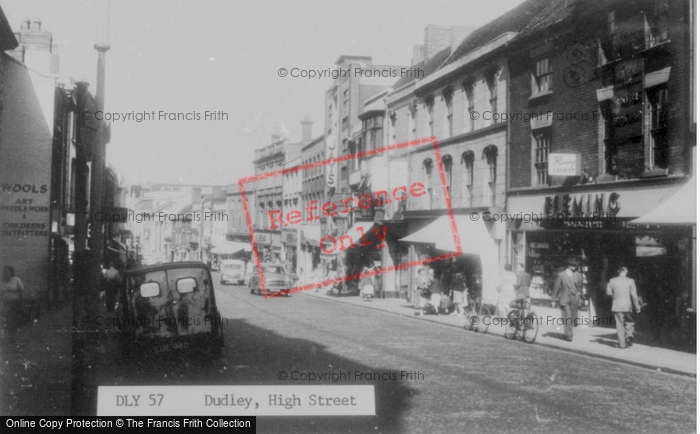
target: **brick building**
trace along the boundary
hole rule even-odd
[[[627,224],[671,197],[691,176],[695,127],[691,109],[694,54],[689,37],[691,33],[689,2],[658,1],[626,2],[596,2],[584,0],[570,2],[549,1],[547,19],[537,22],[520,32],[510,45],[508,56],[511,74],[510,91],[508,214],[529,216],[509,221],[510,262],[523,262],[534,277],[533,297],[548,299],[553,278],[568,257],[577,257],[586,280],[586,304],[590,300],[589,318],[609,314],[609,300],[605,295],[606,282],[615,275],[616,267],[625,263],[638,284],[640,294],[653,305],[649,310],[658,330],[678,324],[681,306],[695,306],[695,288],[692,282],[692,227],[644,228]],[[528,224],[531,215],[550,212],[556,219]],[[558,175],[562,161],[572,162],[570,176]]]

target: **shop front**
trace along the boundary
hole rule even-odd
[[[300,277],[300,281],[304,284],[311,283],[318,280],[321,265],[320,236],[320,225],[303,225],[300,227],[299,242],[300,247],[297,273]]]
[[[292,274],[297,274],[297,246],[298,238],[296,229],[283,229],[281,235],[282,242],[287,273]]]
[[[541,195],[514,195],[508,198],[508,229],[511,263],[524,263],[527,272],[532,275],[531,298],[537,303],[555,306],[552,299],[552,293],[557,274],[564,269],[569,258],[577,259],[583,279],[583,292],[582,309],[588,312],[589,326],[611,325],[611,299],[606,293],[607,282],[616,275],[616,270],[623,265],[629,269],[628,276],[635,280],[638,292],[645,306],[638,320],[638,331],[652,333],[657,340],[670,333],[679,325],[684,307],[694,296],[691,280],[692,247],[693,233],[690,227],[643,227],[629,223],[634,219],[642,216],[674,194],[680,188],[676,182],[644,188],[628,188],[620,187],[603,190],[588,189]]]
[[[260,261],[264,263],[282,262],[283,258],[282,249],[282,239],[280,231],[260,230],[255,230],[255,237]]]
[[[473,210],[461,211],[451,217],[445,214],[426,219],[417,214],[413,216],[408,213],[408,235],[398,240],[408,246],[408,262],[412,263],[426,257],[430,259],[430,266],[434,271],[435,278],[440,279],[448,290],[454,273],[459,272],[464,273],[468,288],[481,293],[482,301],[486,303],[495,304],[498,298],[496,289],[499,273],[499,251],[501,238],[499,235],[501,223],[488,221],[481,218],[473,219],[472,215],[482,215],[478,212]],[[418,308],[419,298],[416,284],[415,267],[410,267],[408,275],[408,298]]]

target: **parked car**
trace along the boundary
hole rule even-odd
[[[124,283],[120,289],[118,310],[121,345],[124,351],[136,354],[155,354],[176,351],[219,357],[223,346],[223,320],[217,308],[212,278],[207,265],[200,262],[176,262],[131,269],[125,273]]]
[[[296,277],[287,273],[283,264],[263,263],[261,265],[263,273],[265,285],[265,290],[267,295],[289,295],[289,289],[294,286],[294,282]],[[262,294],[262,287],[258,271],[256,266],[251,275],[248,286],[249,286],[251,294]]]
[[[245,263],[240,260],[222,260],[220,267],[220,284],[234,283],[243,284],[245,280]]]

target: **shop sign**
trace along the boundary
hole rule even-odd
[[[581,157],[577,154],[550,153],[549,156],[548,166],[549,176],[581,176]]]
[[[615,192],[600,192],[602,193],[562,194],[544,197],[544,213],[567,215],[579,215],[583,217],[589,216],[593,218],[613,217],[617,215],[621,208],[620,195]]]
[[[338,150],[337,141],[335,137],[328,137],[326,145],[326,158],[331,161],[327,164],[326,171],[326,183],[329,188],[333,188],[337,187],[338,177],[338,163],[330,159],[334,159],[338,157]]]
[[[271,245],[271,234],[267,233],[256,233],[255,236],[257,244],[264,245]]]
[[[640,58],[627,61],[621,62],[615,66],[615,75],[614,96],[612,101],[611,112],[609,121],[612,129],[612,137],[615,142],[622,143],[643,134],[643,118],[644,108],[643,103],[644,99],[643,90],[643,62]]]

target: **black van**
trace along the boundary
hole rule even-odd
[[[217,308],[213,283],[209,269],[206,264],[199,262],[174,262],[136,268],[127,271],[120,292],[118,309],[122,348],[130,352],[136,351],[140,354],[156,354],[178,351],[219,357],[223,347],[223,320]]]

